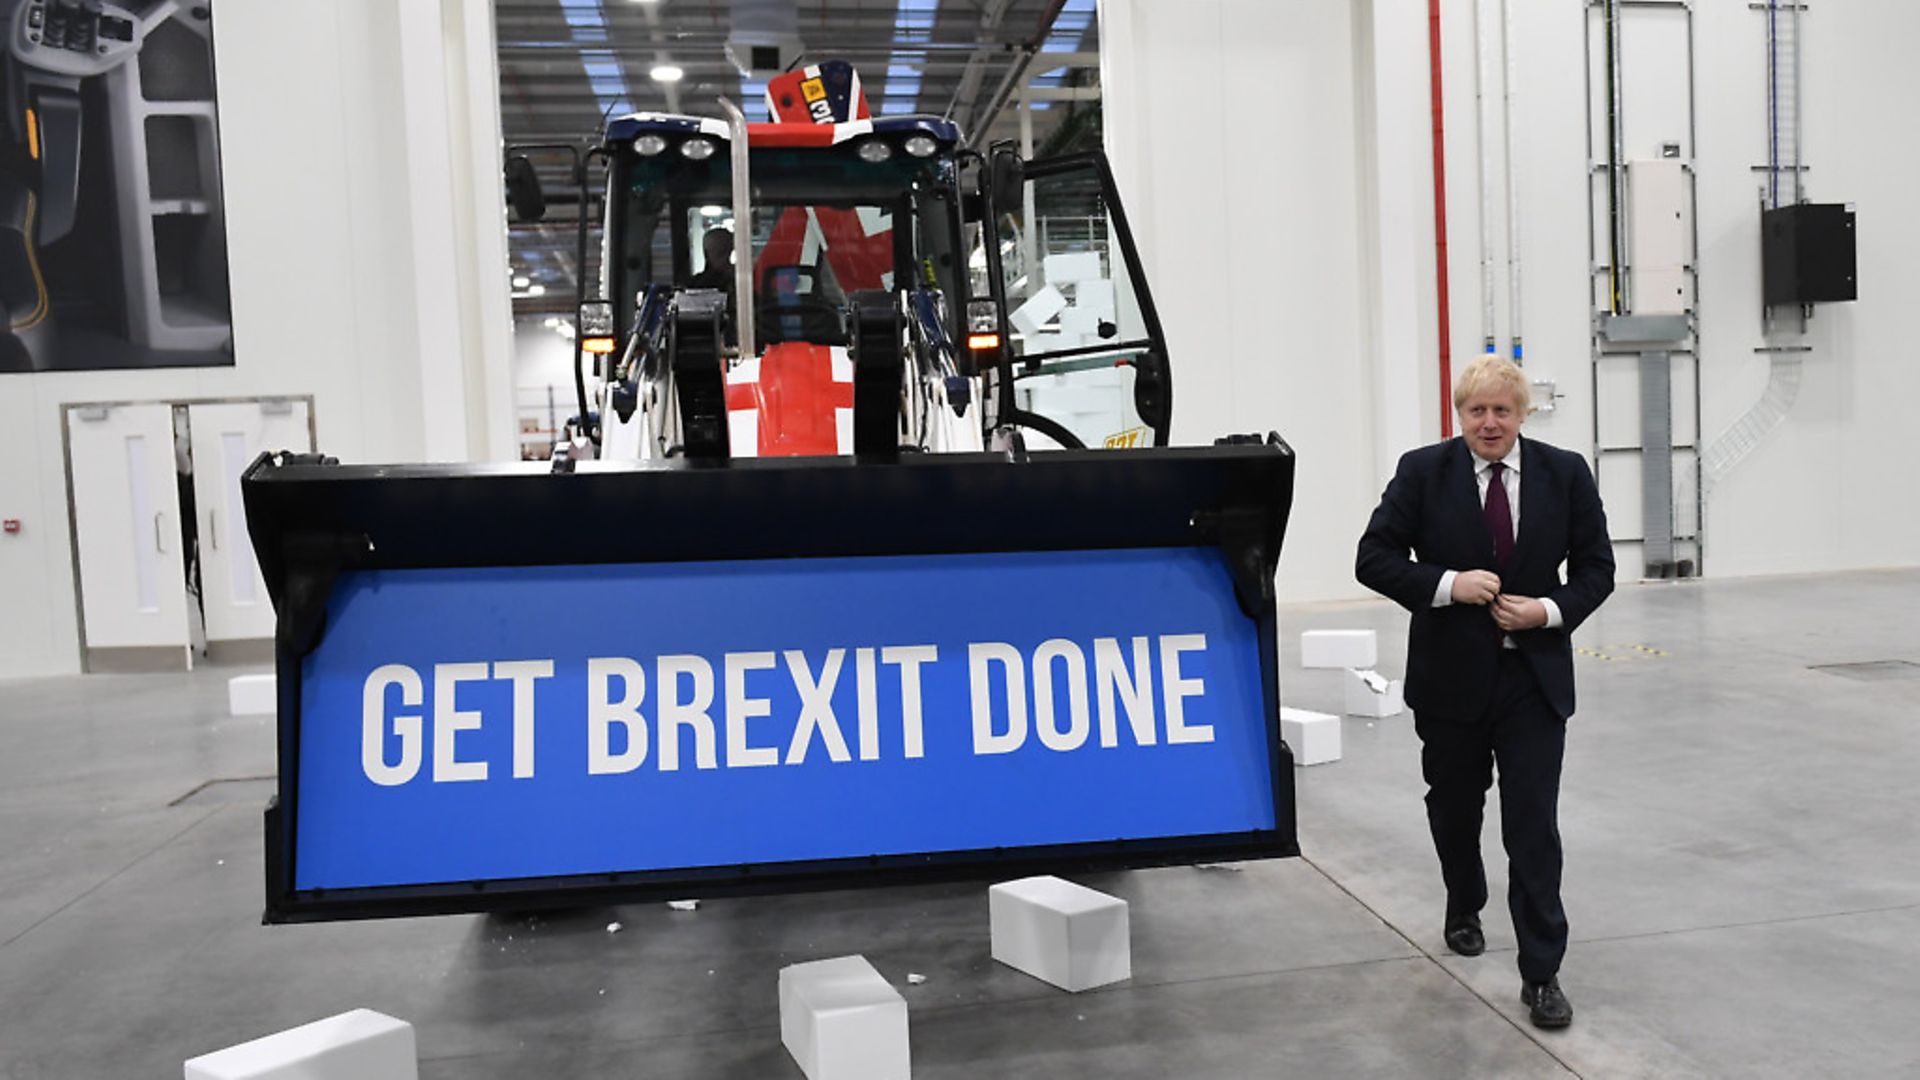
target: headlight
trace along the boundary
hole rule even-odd
[[[878,139],[870,139],[859,144],[857,153],[861,160],[871,163],[879,163],[888,160],[893,155],[892,147],[885,141]]]
[[[967,303],[967,328],[969,332],[996,332],[999,326],[998,305],[991,299],[973,299]]]
[[[636,138],[632,144],[634,151],[643,156],[656,156],[665,150],[668,144],[664,137],[655,133],[647,133]]]
[[[695,137],[687,140],[680,145],[680,151],[682,155],[690,160],[701,161],[708,159],[714,154],[716,147],[710,139]]]
[[[584,334],[606,336],[613,333],[613,310],[610,301],[596,299],[580,303],[578,310],[580,331]]]
[[[581,303],[578,309],[578,336],[583,351],[591,354],[602,355],[613,352],[616,344],[613,334],[613,313],[612,304],[605,300],[594,300]]]
[[[914,135],[904,140],[903,147],[909,155],[919,158],[931,157],[937,151],[937,143],[931,137],[924,135]]]

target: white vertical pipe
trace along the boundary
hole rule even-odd
[[[1523,362],[1520,192],[1513,148],[1514,90],[1517,80],[1517,54],[1512,45],[1513,18],[1510,0],[1500,0],[1501,22],[1500,48],[1504,62],[1502,118],[1503,150],[1506,184],[1509,297],[1508,323],[1512,358],[1516,364]]]
[[[1802,32],[1801,3],[1795,1],[1790,8],[1793,31],[1793,67],[1792,71],[1793,87],[1793,169],[1794,201],[1796,205],[1804,201],[1802,159],[1802,117],[1801,113],[1802,57],[1801,36]]]
[[[1495,304],[1494,238],[1495,201],[1492,186],[1494,164],[1490,159],[1492,152],[1493,114],[1487,91],[1489,76],[1488,66],[1494,58],[1488,36],[1491,30],[1485,11],[1488,0],[1474,0],[1475,56],[1476,145],[1478,149],[1476,179],[1480,199],[1479,220],[1483,353],[1496,353],[1497,327]]]
[[[751,184],[750,179],[750,148],[747,124],[742,109],[729,98],[721,97],[718,102],[726,114],[729,127],[729,146],[731,170],[731,192],[735,222],[734,239],[736,332],[739,358],[757,357],[759,351],[755,318],[755,282],[753,277]]]

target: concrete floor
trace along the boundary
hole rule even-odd
[[[358,1005],[415,1023],[425,1077],[800,1077],[778,1042],[775,971],[796,960],[863,952],[910,1002],[915,1077],[1782,1077],[1920,1077],[1920,666],[1878,681],[1810,670],[1810,665],[1920,657],[1920,571],[1624,587],[1579,635],[1581,710],[1571,728],[1562,813],[1573,943],[1562,976],[1578,1016],[1567,1033],[1534,1032],[1518,1004],[1512,933],[1498,901],[1488,910],[1489,953],[1473,960],[1451,956],[1439,942],[1442,895],[1422,816],[1416,744],[1409,718],[1345,721],[1345,760],[1298,771],[1303,859],[1083,878],[1132,902],[1134,979],[1100,991],[1069,996],[989,961],[984,888],[946,886],[706,902],[694,913],[654,904],[535,918],[464,917],[287,927],[259,926],[262,801],[273,763],[270,725],[225,715],[225,671],[0,682],[0,1077],[175,1077],[183,1059]],[[1315,627],[1378,627],[1385,671],[1401,670],[1405,615],[1382,603],[1287,609],[1287,701],[1338,712],[1339,673],[1297,669],[1297,633]],[[1505,891],[1498,858],[1490,859],[1493,895]]]

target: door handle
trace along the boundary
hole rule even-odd
[[[209,509],[209,533],[212,549],[217,552],[220,546],[218,538],[219,534],[217,526],[217,509]]]
[[[154,517],[154,538],[156,551],[161,554],[166,554],[162,524],[164,512],[155,512]]]

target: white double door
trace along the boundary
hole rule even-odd
[[[209,642],[272,638],[275,625],[274,612],[253,549],[241,498],[240,475],[262,451],[311,451],[309,408],[305,401],[278,401],[188,405],[204,617]]]
[[[252,550],[240,494],[239,475],[261,450],[310,450],[309,406],[305,401],[265,400],[185,405],[186,438],[176,444],[176,406],[171,403],[68,407],[67,429],[77,557],[86,649],[188,647],[191,641],[179,477],[182,465],[190,468],[206,637],[210,643],[273,637],[274,612]]]

